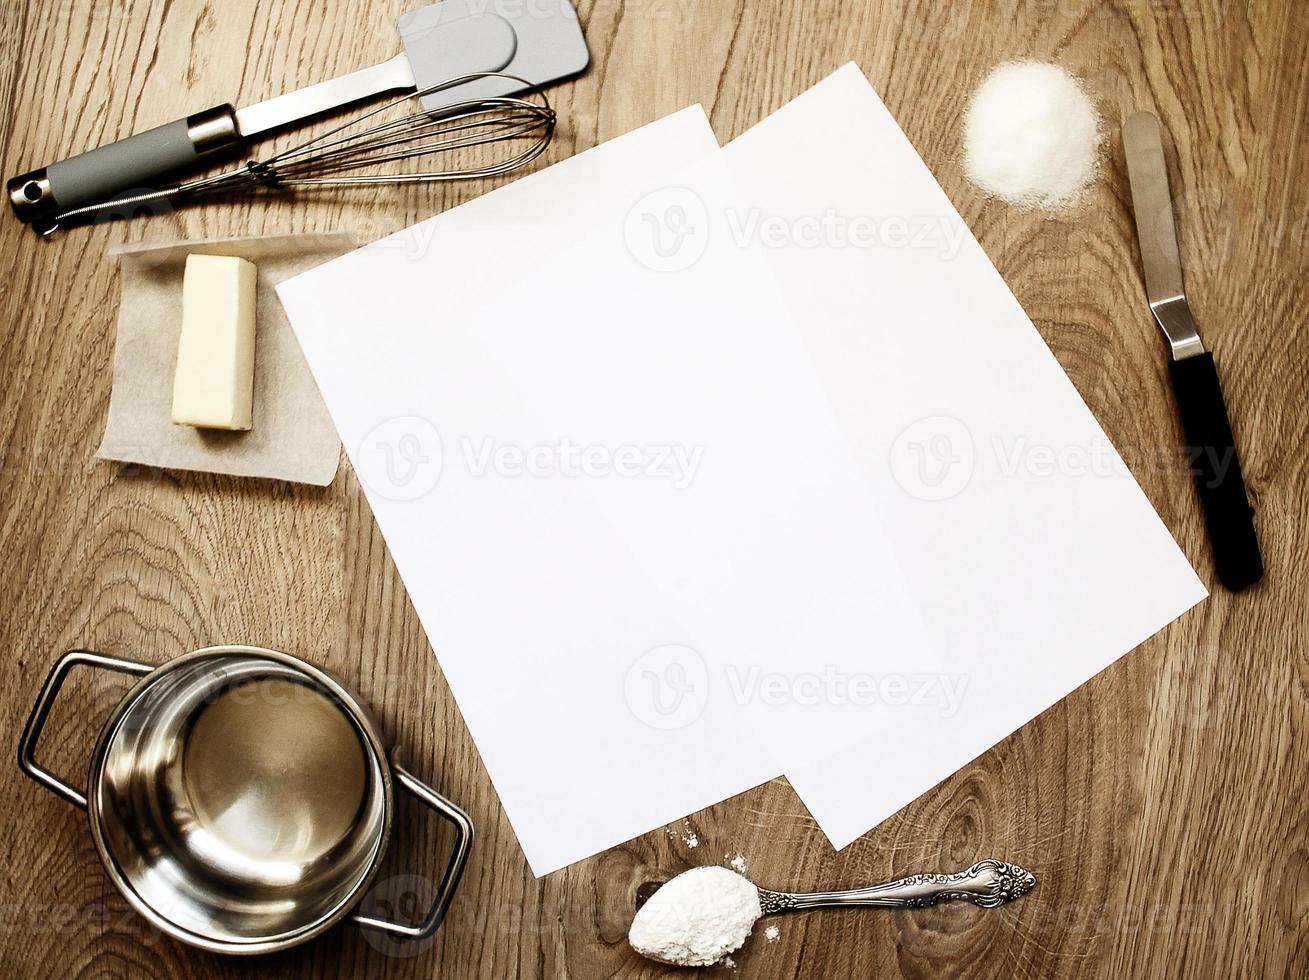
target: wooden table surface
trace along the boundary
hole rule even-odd
[[[1309,976],[1309,750],[1305,691],[1309,676],[1309,498],[1305,486],[1309,417],[1304,336],[1309,225],[1309,10],[1301,0],[940,2],[936,0],[581,0],[593,62],[587,74],[552,91],[562,118],[551,163],[698,100],[726,140],[850,59],[858,61],[974,230],[1207,583],[1215,582],[1192,483],[1175,456],[1180,440],[1161,341],[1147,317],[1117,128],[1128,109],[1154,108],[1167,129],[1194,310],[1221,368],[1269,566],[1265,583],[1240,597],[1223,591],[847,849],[835,853],[782,779],[689,817],[699,849],[662,829],[538,881],[529,871],[348,463],[329,489],[117,467],[94,459],[109,397],[119,279],[104,253],[119,241],[347,229],[370,239],[485,191],[486,184],[382,191],[303,204],[219,204],[156,220],[83,229],[43,242],[6,215],[1,221],[0,587],[2,591],[0,727],[12,747],[46,669],[63,650],[82,647],[159,662],[213,642],[247,642],[293,651],[334,669],[374,704],[412,769],[470,810],[480,835],[453,912],[435,942],[398,950],[345,926],[293,951],[254,961],[198,953],[154,933],[129,910],[100,869],[83,816],[21,776],[12,763],[1,768],[0,973],[6,977],[653,977],[673,974],[634,956],[624,942],[636,882],[740,851],[759,880],[779,886],[840,887],[1003,855],[1040,873],[1037,891],[998,912],[953,906],[917,912],[821,913],[781,920],[777,942],[757,935],[736,958],[740,977]],[[29,0],[0,4],[0,131],[7,176],[222,101],[250,102],[391,56],[402,0]],[[1085,79],[1107,122],[1102,177],[1083,210],[1053,221],[989,202],[960,175],[960,121],[967,96],[991,65],[1023,56],[1058,61]],[[47,729],[46,759],[78,780],[96,727],[124,686],[110,679],[75,683]],[[416,841],[407,860],[389,856],[384,897],[403,910],[422,900],[448,841],[409,806],[396,831]]]

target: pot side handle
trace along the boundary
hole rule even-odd
[[[156,669],[151,665],[119,659],[88,651],[75,650],[64,654],[51,670],[33,707],[23,731],[18,748],[18,766],[23,773],[75,806],[84,810],[88,807],[86,796],[37,763],[35,756],[38,743],[50,711],[68,674],[74,666],[80,665],[114,671],[137,676],[144,676]]]
[[[413,925],[369,916],[355,911],[350,920],[358,926],[382,931],[397,939],[406,940],[425,939],[434,934],[443,921],[467,862],[474,835],[472,821],[463,810],[420,781],[400,766],[392,762],[393,775],[401,786],[455,827],[456,835],[455,845],[441,881],[432,907],[421,922]]]

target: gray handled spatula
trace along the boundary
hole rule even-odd
[[[127,190],[153,189],[161,179],[199,169],[208,158],[244,148],[254,138],[374,96],[409,89],[425,89],[447,79],[480,72],[503,72],[538,87],[579,72],[587,66],[589,55],[577,16],[569,0],[444,0],[404,15],[398,23],[404,52],[383,63],[247,107],[218,106],[14,178],[6,186],[11,206],[20,219],[35,224],[58,212],[109,199]],[[508,77],[482,78],[422,97],[423,109],[435,114],[455,103],[512,94],[524,87]]]
[[[1135,112],[1123,123],[1123,139],[1146,288],[1151,311],[1171,347],[1170,377],[1187,442],[1187,452],[1204,513],[1219,579],[1234,592],[1256,583],[1263,576],[1264,568],[1233,434],[1212,354],[1204,348],[1187,301],[1159,121],[1149,112]]]

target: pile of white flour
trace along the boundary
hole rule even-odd
[[[665,883],[637,912],[629,931],[629,942],[637,952],[665,963],[687,966],[708,966],[718,962],[744,944],[762,913],[757,886],[728,868],[709,866],[687,871]]]
[[[1079,204],[1096,175],[1101,126],[1093,105],[1078,81],[1058,65],[1030,61],[1002,64],[991,72],[974,93],[965,117],[964,162],[967,177],[989,194],[1013,204],[1050,211],[1064,211]]]

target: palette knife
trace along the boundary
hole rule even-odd
[[[1239,591],[1262,579],[1264,570],[1251,507],[1249,503],[1232,430],[1213,357],[1203,345],[1187,301],[1159,122],[1153,114],[1141,111],[1130,115],[1123,124],[1123,139],[1147,295],[1152,313],[1171,347],[1170,377],[1187,442],[1188,456],[1203,509],[1218,576],[1227,589]]]

